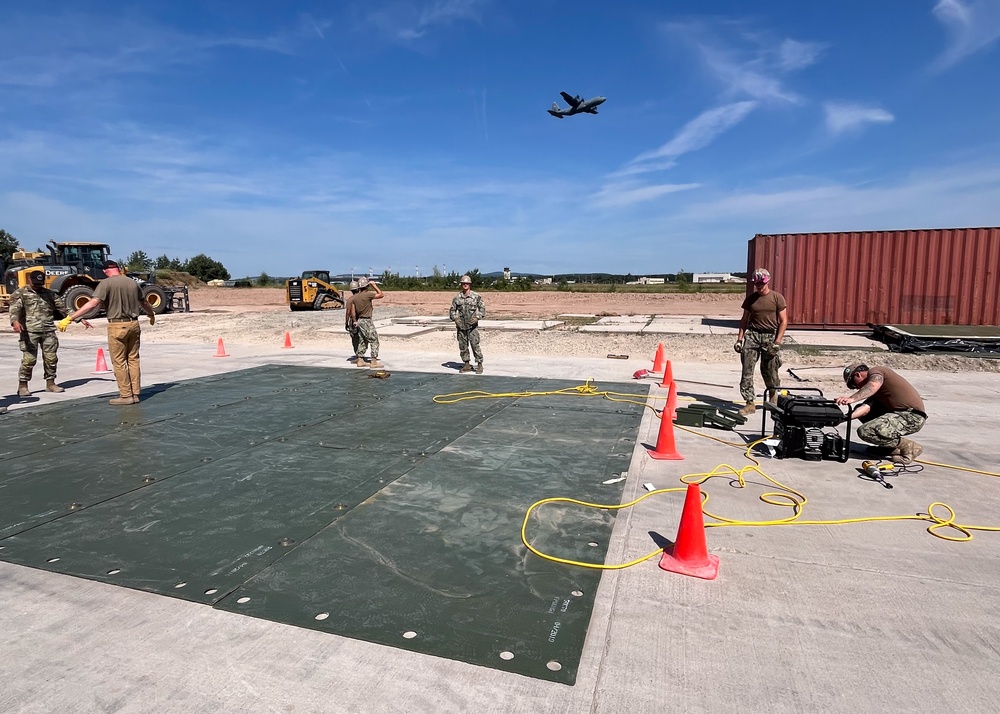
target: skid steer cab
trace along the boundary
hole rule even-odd
[[[286,280],[286,299],[291,311],[312,310],[318,310],[326,308],[339,308],[344,306],[343,292],[331,281],[330,272],[326,270],[308,270],[302,272],[301,276]]]

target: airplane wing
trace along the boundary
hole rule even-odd
[[[582,100],[578,97],[572,96],[565,92],[560,92],[562,97],[572,108],[576,108],[580,104]]]

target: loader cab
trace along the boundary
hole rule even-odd
[[[88,275],[97,281],[103,280],[105,276],[102,266],[110,257],[110,248],[107,244],[85,243],[57,243],[51,240],[47,245],[54,265],[72,266],[76,268],[76,272]]]
[[[311,279],[315,279],[327,284],[331,284],[330,273],[326,270],[308,270],[302,272],[301,278],[304,280]]]

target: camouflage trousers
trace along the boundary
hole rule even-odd
[[[865,442],[878,446],[896,446],[902,437],[918,432],[926,422],[926,417],[910,412],[889,412],[876,417],[858,427],[857,432],[858,438]]]
[[[466,330],[459,328],[457,330],[457,337],[462,360],[467,363],[470,362],[470,346],[473,355],[477,363],[482,363],[483,359],[483,355],[480,346],[480,337],[477,326]]]
[[[780,386],[779,370],[782,364],[780,355],[771,356],[767,353],[767,349],[774,344],[775,334],[748,330],[744,336],[741,358],[742,364],[742,372],[740,384],[740,393],[745,403],[752,403],[755,397],[754,382],[754,368],[759,358],[760,361],[760,371],[766,387],[771,388],[776,388]]]
[[[379,352],[379,338],[371,318],[359,318],[357,326],[358,330],[358,340],[356,348],[356,353],[359,358],[367,351],[370,345],[371,351],[371,359],[377,359]]]
[[[359,330],[355,327],[347,326],[346,329],[349,334],[351,338],[352,344],[354,351],[355,357],[359,356],[358,355],[358,351],[360,340],[360,334]]]
[[[58,360],[57,351],[59,343],[55,331],[39,332],[20,332],[19,346],[22,353],[22,358],[18,373],[18,382],[25,382],[30,381],[37,358],[38,349],[41,348],[45,380],[55,379]]]

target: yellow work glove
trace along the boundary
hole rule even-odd
[[[57,322],[57,327],[60,332],[65,332],[72,321],[68,316]]]
[[[150,315],[149,318],[149,322],[150,326],[154,325],[155,323],[155,315]]]

